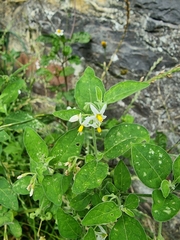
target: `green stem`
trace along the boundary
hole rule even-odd
[[[92,129],[92,135],[93,139],[94,151],[96,157],[97,155],[98,150],[97,152],[97,150],[96,137],[95,129],[93,127]]]
[[[161,235],[162,231],[162,222],[159,222],[158,235],[158,240],[163,240],[162,233]]]

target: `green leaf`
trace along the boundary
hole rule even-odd
[[[175,195],[170,193],[167,198],[164,198],[162,193],[161,190],[154,190],[152,195],[153,199],[152,212],[153,218],[157,221],[167,221],[174,217],[179,211],[180,209],[180,199]]]
[[[175,160],[173,164],[173,170],[174,182],[176,183],[180,183],[180,154]]]
[[[81,194],[80,194],[70,200],[70,206],[77,211],[81,211],[85,209],[90,202],[91,200],[91,194],[89,193],[83,193]]]
[[[128,215],[128,216],[133,217],[135,216],[133,212],[129,209],[125,207],[123,207],[122,211]]]
[[[118,206],[113,202],[103,202],[97,205],[88,212],[82,221],[82,225],[85,226],[89,226],[107,224],[116,221],[121,215],[122,213]]]
[[[89,103],[94,103],[98,101],[97,96],[96,90],[98,87],[100,91],[101,89],[102,95],[103,97],[105,90],[103,83],[98,77],[96,77],[93,69],[89,67],[87,67],[80,79],[78,81],[75,88],[75,96],[76,102],[78,105],[80,109],[84,109],[88,102]]]
[[[72,48],[70,47],[71,46],[65,45],[62,50],[64,56],[67,56],[71,54],[72,52]]]
[[[139,203],[139,199],[137,195],[135,194],[129,194],[125,200],[124,207],[128,208],[129,209],[136,209],[138,207]]]
[[[134,144],[132,147],[132,157],[133,165],[137,175],[143,183],[147,186],[151,188],[159,188],[161,184],[162,181],[170,174],[172,167],[172,161],[170,157],[165,151],[165,150],[158,146],[150,144]]]
[[[20,238],[22,234],[22,228],[19,222],[15,219],[14,219],[13,223],[9,224],[9,227],[12,234],[15,238]]]
[[[7,141],[8,140],[10,140],[10,136],[3,130],[1,131],[0,132],[0,143],[3,143]]]
[[[164,198],[167,198],[170,192],[170,182],[168,180],[164,179],[161,183],[161,186],[160,187]]]
[[[65,213],[62,209],[59,209],[57,212],[57,216],[58,228],[61,236],[65,238],[72,239],[76,239],[80,236],[81,232],[81,228],[79,223],[70,215]]]
[[[44,162],[48,155],[48,148],[44,140],[31,128],[27,127],[25,130],[24,135],[24,144],[26,148],[28,154],[31,159],[37,163]]]
[[[81,111],[77,109],[70,109],[68,110],[60,110],[53,113],[54,116],[66,121],[70,121],[69,120],[72,116],[80,114]]]
[[[64,76],[62,77],[73,75],[74,73],[74,68],[70,66],[67,66],[63,68],[65,69],[60,72],[60,76]]]
[[[16,195],[11,188],[11,186],[8,182],[4,177],[0,177],[0,205],[1,203],[4,207],[17,211],[19,207],[18,204],[18,200]]]
[[[140,82],[129,80],[128,81],[120,82],[111,87],[104,95],[104,100],[107,104],[114,103],[127,97],[143,89],[148,87],[149,85],[148,83],[144,82]]]
[[[72,37],[70,41],[72,43],[88,43],[90,41],[91,37],[89,33],[85,32],[76,32],[78,33],[73,33]]]
[[[83,142],[84,142],[84,134],[80,135],[79,133],[78,135],[77,129],[74,129],[69,131],[60,137],[55,144],[50,153],[50,157],[51,155],[53,158],[53,160],[51,162],[52,165],[54,165],[59,168],[65,168],[64,163],[68,161],[70,157],[79,156]]]
[[[63,194],[61,185],[62,183],[63,177],[64,176],[59,173],[57,173],[51,176],[45,176],[43,180],[42,184],[44,191],[45,195],[47,198],[49,200],[55,204],[55,205],[60,206],[61,206],[62,200],[62,194]]]
[[[148,131],[143,127],[137,124],[128,124],[123,123],[113,127],[109,131],[105,137],[104,143],[105,151],[105,156],[110,159],[115,158],[125,153],[129,150],[130,150],[132,143],[139,143],[143,141],[147,141],[148,142],[150,138],[149,135]]]
[[[1,98],[3,102],[3,104],[7,104],[8,105],[12,102],[14,102],[17,98],[19,94],[19,92],[18,91],[23,88],[24,85],[25,87],[25,83],[24,80],[13,77],[12,77],[5,89],[3,91],[1,95]]]
[[[37,70],[36,71],[37,76],[41,76],[45,78],[47,82],[48,81],[49,81],[55,76],[53,74],[49,69],[41,67],[42,68],[40,68]]]
[[[41,124],[38,120],[33,118],[33,116],[32,116],[27,112],[20,111],[16,111],[9,114],[4,120],[4,124],[11,124],[11,128],[16,130],[23,129],[26,127],[38,128],[42,125]]]
[[[104,163],[100,162],[92,161],[93,162],[89,162],[84,165],[77,174],[76,174],[74,183],[72,187],[72,191],[76,194],[79,194],[87,190],[88,189],[92,189],[96,188],[100,186],[103,180],[107,175],[108,171],[108,165]]]
[[[119,239],[126,240],[147,240],[147,237],[144,230],[141,225],[136,219],[129,216],[125,214],[123,214],[121,218],[117,221],[111,231],[110,236],[110,240],[115,240]]]
[[[96,238],[94,230],[91,228],[89,228],[88,232],[86,234],[83,239],[84,240],[96,240]]]
[[[131,177],[128,169],[124,163],[123,161],[119,161],[119,162],[115,168],[114,170],[114,174],[113,177],[115,186],[122,192],[126,192],[129,188],[131,184]]]
[[[9,211],[2,213],[0,211],[0,227],[4,225],[6,225],[12,223],[14,219],[14,214],[12,210],[9,210]],[[1,208],[3,208],[2,205]]]
[[[17,180],[13,185],[13,189],[15,193],[22,195],[29,195],[29,190],[28,192],[27,188],[30,183],[32,177],[30,176],[24,176],[26,177],[22,177],[22,178]]]

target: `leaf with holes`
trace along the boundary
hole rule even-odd
[[[53,160],[51,160],[51,165],[55,165],[58,168],[64,168],[64,163],[67,162],[70,157],[79,156],[84,139],[84,134],[80,135],[79,133],[78,135],[77,129],[74,129],[69,131],[60,137],[55,144],[50,153],[50,156],[54,157],[53,158]]]
[[[104,178],[107,176],[108,172],[108,165],[104,163],[100,162],[92,161],[93,162],[86,163],[75,176],[75,180],[73,185],[72,188],[73,193],[78,194],[79,194],[87,190],[88,189],[92,189],[96,188],[100,186]]]
[[[123,214],[121,218],[119,218],[117,222],[115,224],[110,233],[110,240],[115,240],[119,239],[128,240],[147,240],[147,237],[143,228],[139,222],[136,219],[125,214]]]
[[[45,142],[32,128],[28,127],[25,129],[24,136],[24,144],[28,154],[31,159],[37,163],[44,162],[48,155],[48,148]]]
[[[167,198],[164,198],[162,193],[161,190],[154,190],[152,195],[153,199],[152,212],[153,218],[157,221],[167,221],[174,217],[179,211],[180,209],[180,199],[175,195],[170,193]]]
[[[62,209],[58,209],[57,213],[57,217],[58,229],[60,233],[61,236],[65,238],[72,239],[78,239],[81,233],[81,229],[80,225],[70,214],[66,214]]]
[[[132,143],[139,143],[143,141],[147,141],[148,142],[150,138],[148,131],[143,127],[137,124],[129,124],[125,123],[127,124],[120,124],[111,128],[105,137],[104,144],[105,148],[105,152],[104,155],[108,158],[115,158],[125,153],[129,150],[130,150]]]
[[[117,205],[113,202],[103,202],[97,205],[88,212],[82,221],[82,225],[86,226],[101,225],[110,223],[115,221],[120,217],[122,213],[118,205]]]
[[[128,169],[124,163],[123,161],[119,161],[119,162],[115,168],[114,171],[113,177],[115,186],[120,190],[120,191],[125,192],[127,191],[131,184],[131,177]]]
[[[103,84],[101,80],[97,77],[96,77],[93,69],[89,67],[87,67],[80,79],[78,81],[75,88],[75,96],[76,102],[80,109],[86,109],[83,107],[85,107],[87,103],[94,103],[98,101],[99,95],[99,94],[97,96],[97,88],[99,93],[101,90],[102,97],[104,95],[105,89]]]
[[[134,144],[132,147],[132,159],[134,168],[136,173],[142,182],[147,186],[151,188],[159,188],[161,184],[162,181],[170,174],[172,167],[172,161],[170,157],[165,151],[165,150],[158,146],[150,144]]]
[[[145,82],[139,82],[131,80],[127,80],[129,81],[120,82],[111,87],[105,94],[104,96],[104,100],[107,104],[114,103],[123,99],[143,89],[148,87],[149,85],[149,83]]]

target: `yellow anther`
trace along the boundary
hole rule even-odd
[[[103,132],[102,131],[102,130],[99,126],[97,129],[98,134],[99,133]]]
[[[78,127],[78,132],[81,133],[82,133],[82,132],[84,128],[83,124],[82,126],[81,124],[79,128]]]
[[[103,118],[101,114],[97,114],[96,117],[99,122],[102,122],[103,120]]]

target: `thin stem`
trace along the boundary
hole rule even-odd
[[[158,240],[163,240],[164,238],[163,239],[161,232],[162,234],[162,222],[159,222],[158,235]]]
[[[96,137],[95,129],[93,127],[92,129],[92,136],[93,140],[94,150],[95,156],[97,156],[97,152],[99,152],[97,150]]]

